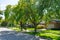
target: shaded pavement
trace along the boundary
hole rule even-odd
[[[43,39],[39,37],[27,34],[21,32],[17,33],[17,32],[7,28],[0,28],[0,40],[46,40],[48,39]]]

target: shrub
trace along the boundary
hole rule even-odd
[[[42,29],[46,27],[43,25],[37,25],[37,29]]]
[[[4,21],[1,23],[1,26],[7,26],[8,22]]]
[[[8,26],[10,27],[15,26],[13,23],[9,23]]]

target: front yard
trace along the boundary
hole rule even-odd
[[[44,30],[42,31],[37,33],[36,36],[37,36],[47,39],[56,40],[60,40],[60,30]],[[34,33],[30,32],[26,32],[29,34],[34,35]]]
[[[36,33],[36,37],[37,36],[47,39],[56,40],[60,40],[60,30],[41,30],[41,31]],[[24,32],[29,34],[31,35],[34,35],[34,32],[31,31],[34,30],[34,28],[28,28],[26,29],[30,31],[31,32]],[[17,31],[22,31],[17,27],[12,27],[14,28],[10,28]]]

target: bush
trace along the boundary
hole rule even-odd
[[[37,25],[37,29],[42,29],[46,27],[43,25]]]
[[[8,22],[4,21],[1,23],[1,26],[7,26]]]
[[[15,26],[13,23],[9,23],[8,26],[10,27]]]

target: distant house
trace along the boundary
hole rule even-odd
[[[55,20],[51,20],[49,23],[48,27],[46,28],[50,29],[53,28],[60,29],[60,20],[56,19]]]

